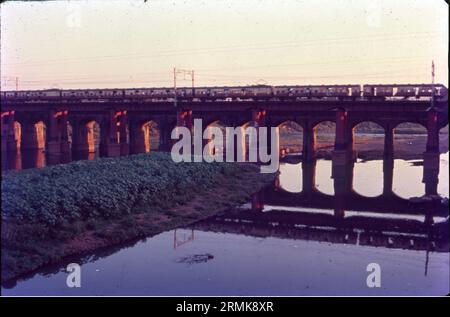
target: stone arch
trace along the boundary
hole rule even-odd
[[[352,189],[359,195],[365,197],[376,197],[382,195],[384,190],[383,185],[383,165],[379,160],[375,161],[374,159],[382,159],[384,155],[385,144],[385,127],[376,121],[368,120],[360,120],[352,124],[352,132],[353,148],[360,159],[367,160],[367,162],[361,162],[357,161],[354,166]]]
[[[335,138],[336,134],[336,125],[334,121],[328,120],[320,120],[322,121],[317,121],[312,124],[313,130],[312,135],[314,142],[314,149],[318,158],[329,158],[331,154],[331,151],[334,147]]]
[[[416,153],[420,153],[420,156],[426,150],[427,136],[427,129],[425,125],[421,123],[415,122],[397,122],[394,127],[393,144],[394,158],[407,159],[413,159],[418,158]]]
[[[20,152],[21,162],[22,168],[38,168],[46,166],[46,160],[45,156],[47,136],[47,126],[44,120],[38,120],[32,121],[25,121],[21,122],[20,143]]]
[[[5,131],[5,133],[9,133],[8,137],[6,140],[6,149],[5,147],[6,153],[2,152],[2,169],[9,169],[18,170],[22,169],[21,149],[22,137],[22,123],[18,120],[13,120],[12,123],[12,128],[8,127],[8,131]]]
[[[421,196],[425,194],[425,187],[422,181],[424,176],[422,164],[419,164],[423,157],[423,153],[426,149],[427,137],[427,130],[423,123],[412,121],[397,122],[394,126],[393,149],[395,161],[393,171],[393,190],[394,194],[402,198],[410,198],[416,196]]]
[[[282,156],[289,153],[301,153],[303,150],[303,136],[304,130],[303,126],[295,121],[291,120],[286,120],[276,125],[279,129],[280,151]]]
[[[96,118],[91,118],[76,122],[71,122],[72,134],[71,133],[72,145],[72,150],[74,159],[94,159],[100,156],[100,150],[103,142],[105,130],[104,124],[100,121],[96,120]]]
[[[365,159],[382,158],[384,150],[385,127],[379,123],[375,121],[369,120],[362,120],[353,124],[352,129],[353,148],[357,153],[359,158]]]
[[[40,150],[45,151],[46,147],[47,131],[47,126],[43,120],[37,120],[39,121],[24,122],[20,124],[20,148],[23,150]]]
[[[148,153],[154,150],[160,150],[161,140],[161,130],[160,125],[153,117],[148,119],[142,120],[134,124],[130,132],[131,154],[144,153]]]
[[[334,194],[334,186],[332,176],[332,170],[331,155],[334,148],[336,133],[336,125],[334,121],[326,119],[322,120],[318,120],[310,123],[309,127],[308,144],[309,142],[310,151],[314,152],[314,158],[318,158],[315,168],[315,189],[323,194],[332,195]]]
[[[225,128],[227,127],[226,123],[225,123],[219,119],[217,120],[211,121],[206,125],[203,127],[208,136],[208,139],[204,140],[203,139],[204,145],[204,149],[206,145],[207,146],[209,150],[210,155],[224,155],[226,152],[226,132]],[[221,130],[222,134],[222,146],[216,146],[217,143],[215,142],[213,147],[213,143],[211,143],[211,137],[210,136],[212,129],[209,128],[218,128]]]

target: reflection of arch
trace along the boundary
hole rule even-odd
[[[194,241],[194,229],[189,230],[185,229],[175,229],[174,232],[174,239],[173,248],[176,249],[181,246],[187,243]]]
[[[2,169],[11,169],[18,170],[22,169],[21,149],[22,139],[22,124],[18,121],[12,121],[12,130],[5,132],[10,133],[7,140],[6,145],[6,151],[4,154],[2,151]]]
[[[290,153],[301,153],[303,150],[303,127],[295,121],[288,120],[283,122],[278,125],[279,129],[279,133],[280,143],[279,147],[282,155]]]
[[[406,199],[413,197],[422,196],[425,194],[425,186],[422,182],[423,176],[423,166],[417,165],[410,161],[398,160],[394,160],[393,177],[393,188],[392,190],[395,196]]]
[[[302,180],[303,174],[302,167],[303,167],[302,163],[294,164],[281,163],[279,169],[280,173],[277,178],[276,186],[277,190],[282,190],[288,192],[295,193],[299,193],[303,191],[303,178]]]
[[[361,163],[362,162],[356,162],[354,165],[353,177],[353,181],[352,188],[355,193],[363,197],[377,197],[383,194],[384,186],[384,168],[384,162],[380,160],[372,160]],[[383,147],[381,144],[381,150]],[[363,177],[365,174],[366,178]]]

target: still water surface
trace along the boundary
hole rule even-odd
[[[67,288],[66,283],[67,274],[64,269],[68,262],[42,270],[33,276],[19,280],[14,284],[2,288],[2,295],[441,295],[449,293],[449,253],[420,250],[369,246],[356,243],[336,243],[286,237],[260,236],[246,232],[241,233],[179,228],[142,240],[131,245],[108,249],[84,259],[72,260],[81,263],[81,288]],[[422,166],[416,166],[409,161],[395,160],[393,192],[397,195],[405,198],[424,195],[424,186],[422,182]],[[365,196],[377,196],[382,193],[383,181],[382,161],[355,162],[353,184],[354,191]],[[300,192],[302,188],[301,164],[283,164],[280,168],[280,185],[285,191]],[[316,166],[315,187],[323,193],[334,195],[330,161],[319,160]],[[368,288],[366,284],[368,274],[366,270],[368,263],[378,263],[381,268],[381,288]],[[442,155],[438,191],[443,197],[448,197],[448,153]],[[270,210],[271,206],[266,205],[264,210]]]

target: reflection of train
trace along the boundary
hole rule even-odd
[[[291,101],[306,99],[345,100],[361,99],[366,100],[405,99],[413,99],[428,98],[433,95],[433,89],[431,84],[369,85],[332,85],[302,86],[298,85],[292,86],[272,86],[266,85],[219,87],[202,87],[190,88],[182,87],[176,89],[176,99],[182,101],[209,101],[224,100],[228,101],[261,100],[266,101],[270,100]],[[125,101],[133,100],[158,101],[173,101],[175,96],[175,88],[130,88],[126,89],[71,89],[65,90],[53,89],[34,91],[1,91],[1,98],[33,101],[59,99],[66,102],[75,101],[93,101],[102,102],[118,99]],[[436,98],[440,99],[447,96],[447,88],[440,84],[436,84],[434,94]]]

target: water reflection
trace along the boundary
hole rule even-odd
[[[423,175],[410,171],[418,169],[423,173],[423,167],[410,161],[396,160],[357,162],[346,167],[333,168],[331,161],[321,160],[306,164],[282,164],[277,182],[254,196],[249,206],[223,213],[183,228],[165,232],[150,238],[106,250],[87,257],[74,258],[3,286],[1,294],[8,295],[440,295],[449,293],[448,202],[431,195],[416,200],[402,198],[396,192],[402,187],[416,187],[404,195],[419,196],[424,195]],[[366,287],[366,265],[372,262],[382,265],[384,278],[382,288],[370,289]],[[69,262],[82,263],[82,288],[67,288],[65,266]],[[448,194],[448,168],[448,153],[441,157],[438,192],[448,198]]]
[[[370,197],[375,197],[381,195],[383,192],[383,166],[382,162],[378,161],[357,161],[354,166],[354,183],[353,187],[355,192],[363,196]]]
[[[283,227],[282,223],[276,226],[271,225],[272,222],[230,221],[223,219],[213,219],[194,224],[190,230],[195,231],[195,239],[175,249],[171,247],[175,233],[171,231],[131,244],[120,250],[113,248],[114,252],[89,257],[82,261],[70,258],[70,262],[82,263],[82,288],[67,288],[66,283],[67,274],[64,270],[65,265],[59,266],[24,281],[19,281],[2,288],[2,295],[210,295],[441,295],[449,293],[448,272],[449,253],[423,250],[429,243],[425,237],[420,236],[414,237],[415,247],[411,247],[408,238],[394,237],[396,241],[403,241],[405,248],[372,247],[383,241],[387,245],[387,238],[374,233],[370,235],[352,231],[326,230],[312,226]],[[367,263],[377,262],[382,266],[384,276],[390,276],[383,281],[383,288],[370,289],[365,286]]]
[[[63,153],[57,157],[49,155],[45,150],[37,149],[33,150],[10,151],[3,156],[2,154],[2,169],[7,170],[19,170],[33,168],[41,168],[49,165],[53,165],[72,162],[70,161],[74,160],[93,160],[100,157],[98,150],[94,152],[90,152],[74,153],[73,157],[70,153]]]
[[[294,164],[289,164],[281,163],[279,168],[280,172],[280,183],[280,187],[289,192],[301,192],[303,187],[302,182],[302,163]]]
[[[316,188],[321,192],[325,194],[332,195],[334,194],[334,186],[332,177],[332,161],[330,160],[318,160],[316,164]]]
[[[441,154],[440,157],[440,170],[439,177],[438,190],[438,194],[444,197],[449,197],[449,152],[444,153],[446,154]]]
[[[423,166],[421,165],[421,161],[411,161],[395,160],[394,167],[394,173],[393,192],[399,196],[403,198],[407,198],[417,196],[421,196],[425,194],[425,187],[422,182],[423,174]]]
[[[359,160],[349,167],[352,171],[351,175],[352,189],[356,194],[367,197],[376,197],[384,194],[393,193],[399,197],[407,199],[413,197],[419,197],[425,195],[425,185],[423,182],[423,160],[406,160],[396,159],[391,162],[388,160],[375,160],[365,161]],[[304,163],[291,164],[287,163],[280,163],[279,187],[287,192],[296,193],[302,192],[305,179],[305,173],[314,173],[314,189],[324,194],[330,195],[334,195],[334,182],[332,176],[332,160],[317,160],[317,162],[307,163],[307,167]],[[449,152],[440,155],[439,181],[437,189],[439,195],[449,198],[449,189],[448,185],[449,175],[448,170]],[[394,173],[389,181],[390,173]],[[389,164],[394,164],[390,168]]]

